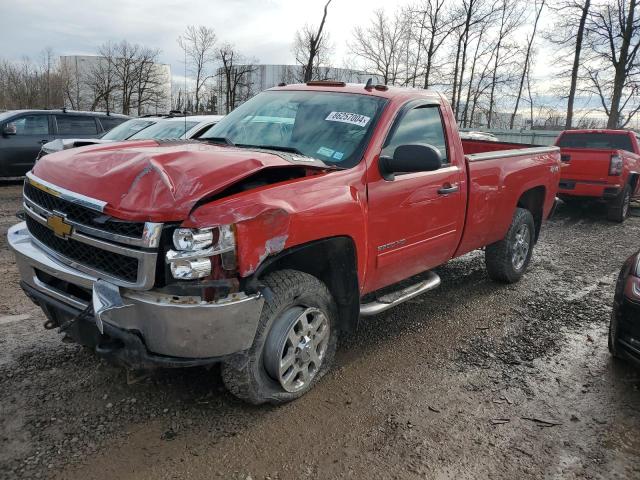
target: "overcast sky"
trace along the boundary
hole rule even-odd
[[[19,0],[5,5],[0,16],[0,28],[3,40],[2,57],[19,60],[22,56],[37,57],[44,47],[52,46],[57,54],[65,55],[80,54],[94,54],[99,46],[109,40],[118,41],[123,39],[161,49],[161,62],[172,64],[172,74],[181,76],[183,68],[182,56],[175,40],[189,24],[210,26],[215,30],[219,40],[233,42],[245,56],[255,57],[262,63],[292,63],[291,44],[296,30],[306,23],[319,24],[325,0],[193,0],[187,1],[165,0]],[[375,9],[384,6],[393,6],[392,2],[380,0],[334,0],[329,9],[327,24],[335,50],[335,59],[341,59],[346,53],[346,45],[355,24],[364,23]]]
[[[171,65],[174,80],[180,80],[184,74],[183,54],[175,41],[187,25],[205,25],[214,29],[220,42],[231,42],[247,57],[257,58],[260,63],[286,64],[295,62],[291,53],[291,45],[296,31],[306,23],[319,25],[325,0],[23,0],[0,0],[0,4],[6,4],[0,15],[0,30],[3,40],[1,57],[16,61],[26,55],[36,60],[45,47],[51,46],[57,55],[95,54],[99,46],[108,41],[126,40],[161,50],[160,61]],[[361,0],[334,0],[330,6],[326,27],[334,47],[333,64],[337,67],[345,66],[345,58],[348,54],[347,44],[351,39],[354,26],[368,23],[374,10],[384,7],[389,11],[409,1]],[[539,44],[539,51],[533,73],[538,87],[544,87],[553,76],[547,48]],[[551,20],[547,12],[542,21],[543,25]]]

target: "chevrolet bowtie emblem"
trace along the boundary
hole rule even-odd
[[[54,214],[47,218],[47,224],[52,231],[58,236],[66,239],[67,236],[71,234],[72,230],[72,226],[66,222],[64,217],[59,215]]]

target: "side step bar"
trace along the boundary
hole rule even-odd
[[[439,276],[433,272],[427,272],[427,279],[423,281],[405,288],[401,290],[387,294],[370,303],[360,305],[360,316],[373,316],[385,311],[428,291],[435,289],[440,285],[441,281]]]

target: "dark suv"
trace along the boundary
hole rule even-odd
[[[0,177],[22,176],[31,169],[42,145],[55,139],[74,138],[93,138],[104,133],[128,119],[128,117],[123,115],[89,112],[68,111],[64,110],[17,110],[0,113]]]

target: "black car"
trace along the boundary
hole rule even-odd
[[[17,110],[0,113],[0,177],[22,176],[31,169],[42,145],[55,139],[74,138],[93,138],[100,135],[127,120],[128,116],[93,112],[68,111],[64,110]]]
[[[623,266],[617,281],[609,333],[609,350],[615,357],[632,361],[640,366],[640,251],[628,259]]]

